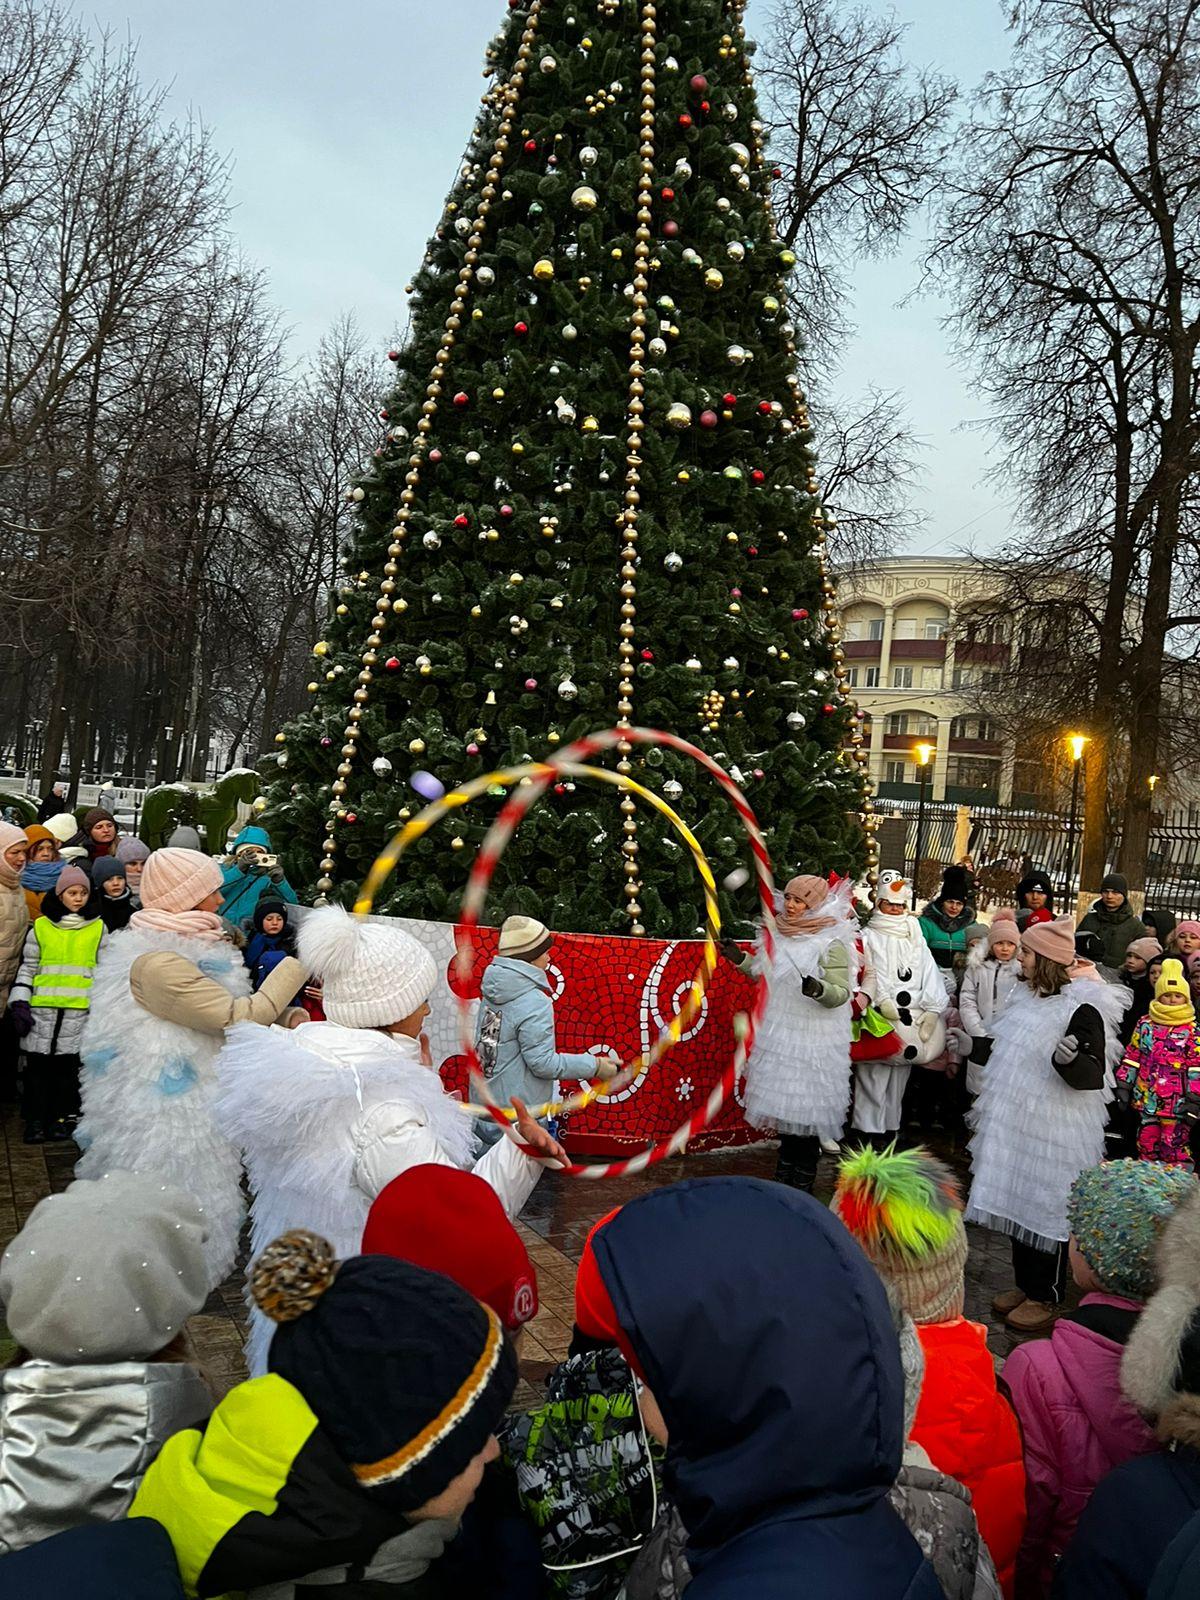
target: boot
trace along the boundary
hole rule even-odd
[[[59,1119],[54,1122],[48,1135],[48,1142],[56,1143],[69,1142],[72,1137],[72,1131],[66,1119]]]
[[[1006,1318],[1006,1325],[1014,1331],[1025,1334],[1035,1334],[1048,1331],[1053,1325],[1057,1314],[1055,1306],[1025,1298]]]
[[[27,1145],[39,1145],[45,1143],[45,1131],[43,1125],[37,1121],[28,1121],[25,1126],[23,1136],[23,1143]]]
[[[808,1170],[802,1163],[786,1160],[781,1157],[778,1161],[774,1175],[774,1181],[811,1194],[815,1181],[815,1170]]]
[[[1026,1300],[1027,1296],[1019,1288],[1013,1288],[996,1296],[992,1302],[992,1310],[995,1315],[1005,1318]]]

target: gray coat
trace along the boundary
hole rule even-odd
[[[22,1548],[70,1528],[124,1518],[145,1472],[167,1439],[179,1430],[202,1425],[212,1409],[212,1397],[196,1370],[187,1364],[130,1362],[69,1367],[31,1360],[0,1373],[0,1556]]]
[[[80,1042],[89,1013],[88,1008],[38,1006],[32,1009],[33,1027],[21,1042],[21,1049],[30,1054],[63,1056],[80,1054]],[[30,1001],[33,993],[33,982],[41,962],[41,948],[36,932],[36,921],[29,926],[18,971],[10,991],[9,1001]],[[98,953],[102,951],[110,935],[106,932],[101,936]]]

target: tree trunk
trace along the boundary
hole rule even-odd
[[[66,699],[69,643],[60,647],[52,680],[42,759],[40,786],[42,794],[48,792],[58,776],[63,750],[66,727]]]

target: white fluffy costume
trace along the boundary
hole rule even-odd
[[[203,1209],[208,1231],[204,1252],[211,1287],[222,1281],[234,1263],[244,1209],[239,1156],[214,1123],[215,1065],[226,1026],[239,1022],[271,1023],[284,1011],[306,974],[291,957],[281,962],[254,996],[240,952],[224,936],[220,917],[198,907],[220,889],[221,869],[201,852],[168,848],[149,855],[142,878],[142,906],[125,929],[104,940],[95,974],[88,1019],[81,1039],[83,1115],[75,1136],[84,1154],[76,1168],[79,1177],[98,1178],[114,1168],[156,1175],[188,1192]]]
[[[850,904],[850,880],[844,880],[826,894],[804,920],[820,924],[814,932],[787,932],[785,918],[779,918],[769,1002],[746,1070],[745,1117],[755,1127],[781,1133],[841,1139],[850,1097],[851,989],[859,965],[856,948],[857,923]],[[812,998],[803,991],[805,980],[814,980],[823,992]],[[819,879],[794,880],[825,887]]]
[[[436,1071],[422,1063],[419,1039],[380,1030],[417,1012],[434,986],[437,971],[429,954],[404,930],[363,923],[336,907],[311,913],[300,930],[302,962],[323,979],[327,1022],[305,1024],[294,1030],[232,1028],[217,1068],[221,1086],[215,1109],[224,1132],[243,1150],[252,1191],[252,1252],[256,1254],[289,1228],[306,1227],[329,1239],[339,1259],[359,1254],[368,1211],[375,1196],[405,1169],[429,1163],[471,1168],[492,1185],[511,1217],[520,1210],[543,1170],[505,1138],[475,1161],[478,1146],[473,1121],[443,1089]],[[246,1356],[252,1377],[263,1374],[273,1325],[254,1310]]]
[[[1103,1160],[1107,1104],[1112,1098],[1112,1073],[1122,1051],[1117,1031],[1128,995],[1121,988],[1090,976],[1075,977],[1058,995],[1044,996],[1023,988],[993,1022],[993,1048],[970,1121],[976,1130],[970,1144],[973,1177],[965,1219],[986,1225],[1037,1249],[1052,1250],[1068,1238],[1067,1204],[1070,1188],[1080,1171]],[[1106,1066],[1103,1089],[1071,1089],[1056,1070],[1052,1059],[1078,1007],[1087,1005],[1099,1013],[1104,1023]]]
[[[894,1133],[900,1128],[902,1103],[913,1061],[922,1057],[925,1044],[931,1057],[939,1052],[932,1048],[947,1004],[946,987],[916,918],[911,912],[912,894],[910,883],[898,874],[884,874],[880,880],[876,907],[862,934],[865,955],[873,971],[876,1007],[891,1021],[903,1024],[906,1053],[890,1062],[860,1062],[856,1065],[853,1129],[870,1134]],[[906,907],[902,914],[887,913],[878,908],[881,899]]]

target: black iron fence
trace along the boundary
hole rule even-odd
[[[1045,871],[1068,903],[1081,887],[1078,876],[1080,835],[1076,832],[1073,846],[1069,818],[1065,813],[981,805],[961,806],[946,802],[926,802],[917,889],[921,896],[936,892],[942,869],[966,853],[973,861],[983,906],[1011,899],[1016,884],[1031,868]],[[1156,817],[1150,837],[1146,866],[1146,903],[1200,917],[1200,823],[1186,812]],[[918,801],[906,799],[876,801],[879,817],[898,819],[903,825],[903,861],[884,860],[883,865],[911,870],[917,847]],[[1119,826],[1111,830],[1107,841],[1106,871],[1116,865],[1121,839]],[[900,830],[887,830],[899,846]]]

